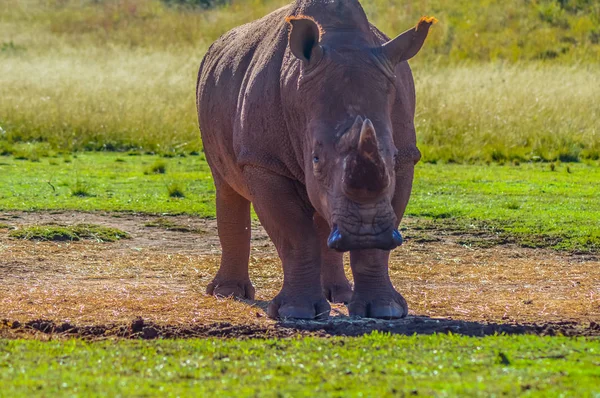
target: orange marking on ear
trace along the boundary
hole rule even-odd
[[[434,24],[438,22],[437,18],[433,17],[434,16],[428,17],[429,16],[425,16],[421,17],[415,29],[415,31],[418,31],[419,27],[423,26],[425,24],[429,25]]]
[[[319,35],[322,36],[325,32],[321,25],[316,21],[313,17],[305,15],[293,15],[285,18],[285,21],[291,25],[292,25],[293,21],[303,20],[303,19],[307,20],[311,20],[313,22],[317,25],[319,31]]]

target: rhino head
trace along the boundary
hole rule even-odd
[[[392,123],[399,88],[395,73],[396,65],[414,56],[423,44],[434,18],[422,18],[417,26],[382,45],[376,44],[370,31],[352,32],[331,30],[324,34],[322,28],[313,19],[305,17],[290,18],[289,47],[293,56],[301,60],[301,70],[296,89],[304,102],[300,105],[304,119],[299,121],[306,127],[303,152],[306,186],[311,203],[319,214],[328,221],[331,231],[327,243],[330,248],[339,251],[374,249],[392,250],[403,242],[397,227],[399,222],[396,186],[397,174],[408,172],[412,183],[413,168],[419,157],[414,141],[403,143],[394,142]],[[400,194],[407,202],[411,187],[407,186]],[[410,120],[402,121],[411,126],[413,115],[409,114]],[[404,211],[405,202],[401,207],[400,214]],[[418,154],[406,157],[407,153]]]

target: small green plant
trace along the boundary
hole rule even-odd
[[[167,188],[169,197],[174,198],[184,198],[185,196],[183,189],[178,183],[172,183],[167,186]]]
[[[154,164],[151,165],[149,169],[145,174],[165,174],[166,172],[166,162],[165,162],[161,160],[157,160]]]
[[[0,230],[6,229],[10,229],[13,228],[9,225],[4,223],[0,223]]]
[[[25,50],[25,47],[24,47],[20,45],[16,44],[11,40],[11,41],[0,44],[0,53],[17,53]]]
[[[178,224],[166,218],[163,217],[147,222],[144,225],[147,227],[165,229],[163,230],[182,232],[190,232],[197,233],[204,232],[201,230],[196,228],[190,227],[184,225]]]
[[[35,151],[18,151],[14,153],[14,158],[18,160],[28,160],[34,162],[39,162],[40,160],[40,154]]]
[[[89,185],[79,180],[77,180],[75,184],[72,188],[71,191],[71,195],[77,197],[89,197],[93,196],[90,191]]]
[[[80,224],[68,226],[51,224],[47,225],[35,225],[15,230],[9,233],[10,238],[40,241],[69,241],[92,240],[103,242],[113,242],[122,239],[126,239],[130,238],[129,234],[118,229],[91,224]]]
[[[0,142],[0,156],[8,156],[13,154],[14,150],[13,146],[10,144],[6,142]],[[1,131],[1,126],[0,129]]]
[[[504,207],[508,209],[514,210],[518,210],[521,206],[518,202],[514,201],[510,201],[510,202],[505,203]]]

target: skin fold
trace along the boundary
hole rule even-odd
[[[197,88],[197,109],[205,152],[216,184],[217,218],[222,254],[220,270],[206,290],[209,294],[254,299],[254,291],[248,272],[250,237],[250,202],[276,247],[282,262],[284,274],[283,288],[269,305],[268,316],[322,320],[330,315],[329,301],[347,303],[351,315],[380,318],[401,318],[407,315],[406,301],[393,287],[388,274],[389,251],[403,242],[397,229],[410,196],[414,167],[420,158],[414,128],[415,94],[413,78],[407,60],[419,52],[434,18],[422,18],[414,28],[391,40],[370,24],[359,2],[351,0],[299,0],[258,20],[229,31],[210,47],[200,67]],[[354,291],[344,274],[342,254],[350,251]]]

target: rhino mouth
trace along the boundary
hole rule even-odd
[[[390,228],[381,233],[375,234],[358,234],[346,232],[342,232],[337,224],[334,224],[327,242],[329,248],[341,252],[356,250],[371,249],[391,250],[397,247],[403,243],[403,239],[399,231],[395,228]]]
[[[337,251],[343,252],[352,250],[373,249],[391,250],[402,244],[403,240],[401,235],[395,226],[397,219],[389,202],[382,201],[371,205],[358,204],[354,202],[344,203],[343,212],[334,212],[332,219],[332,229],[327,241],[328,247]]]

